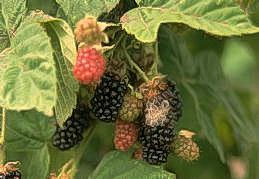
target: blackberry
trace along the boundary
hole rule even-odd
[[[162,147],[169,147],[172,142],[173,138],[175,135],[175,123],[169,123],[168,125],[151,127],[144,124],[141,127],[139,133],[139,140],[142,145],[149,148],[159,149]]]
[[[85,44],[92,45],[101,43],[106,37],[103,31],[105,27],[98,23],[95,17],[90,16],[86,16],[86,17],[82,19],[76,23],[76,27],[74,31],[75,37],[78,43],[79,42],[84,42]]]
[[[135,94],[128,94],[124,97],[124,101],[121,110],[119,111],[119,115],[118,117],[122,120],[126,121],[131,122],[135,121],[139,116],[143,109],[143,104],[142,100],[137,98]]]
[[[16,170],[17,171],[12,171],[8,173],[5,175],[5,179],[21,179],[21,173],[20,172]]]
[[[119,150],[126,151],[136,142],[138,135],[138,129],[136,125],[137,124],[126,122],[121,120],[117,120],[116,123],[116,127],[115,131],[114,142],[115,148]]]
[[[200,156],[200,152],[198,144],[194,141],[193,141],[192,137],[194,134],[193,132],[184,130],[181,130],[177,136],[175,137],[173,142],[171,145],[172,152],[178,156],[179,157],[187,161],[191,161],[198,160],[198,159]]]
[[[171,81],[167,81],[168,87],[168,88],[164,91],[159,95],[164,99],[168,99],[169,102],[172,107],[172,116],[168,116],[171,118],[176,121],[180,120],[179,119],[182,115],[182,105],[181,96],[179,91],[176,87],[176,86],[175,82]]]
[[[181,98],[179,92],[176,87],[174,82],[168,81],[167,83],[167,87],[164,89],[159,91],[159,93],[151,98],[150,97],[147,101],[146,99],[144,114],[145,112],[145,121],[146,125],[153,126],[166,124],[173,120],[178,121],[181,116],[182,112],[182,107]]]
[[[105,60],[101,52],[98,51],[94,48],[92,48],[87,46],[79,49],[78,52],[77,56],[76,63],[73,68],[73,72],[75,79],[77,79],[80,83],[85,84],[89,84],[94,83],[100,80],[105,70]]]
[[[170,149],[167,147],[163,147],[159,149],[158,149],[151,147],[147,147],[143,146],[142,149],[142,156],[143,160],[149,163],[150,164],[154,165],[158,165],[162,163],[166,163],[167,162],[167,158],[170,152]]]
[[[57,130],[53,136],[52,141],[53,145],[61,150],[67,150],[71,148],[77,144],[83,139],[82,135],[84,130],[89,127],[89,110],[82,105],[79,105],[73,112],[71,117],[66,120],[62,128],[59,126],[57,126]]]
[[[127,88],[127,84],[126,80],[122,79],[117,75],[113,73],[109,72],[104,75],[100,83],[97,87],[95,91],[94,97],[92,98],[91,103],[92,108],[91,110],[96,117],[100,120],[106,122],[111,122],[115,121],[117,117],[124,100],[124,95],[126,94]]]

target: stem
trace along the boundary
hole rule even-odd
[[[135,63],[127,52],[125,48],[125,46],[123,49],[127,59],[130,65],[132,65],[134,67],[144,80],[146,82],[150,81],[149,80],[146,74],[141,70],[139,66]]]
[[[151,67],[150,72],[152,75],[157,76],[158,74],[158,64],[160,63],[159,58],[160,60],[158,49],[158,42],[156,42],[155,45],[155,56],[153,65]]]
[[[155,64],[155,69],[154,69],[156,74],[158,74],[158,64],[160,63],[159,59],[160,59],[159,55],[158,42],[156,42],[155,45],[155,62],[154,60]]]

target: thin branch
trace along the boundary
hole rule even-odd
[[[132,59],[125,48],[125,46],[123,49],[127,59],[130,65],[132,65],[134,67],[144,80],[145,82],[149,81],[148,77],[147,76],[140,68]]]

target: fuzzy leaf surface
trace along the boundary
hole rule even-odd
[[[232,1],[226,0],[209,0],[205,1],[197,0],[151,0],[138,0],[139,7],[131,10],[124,14],[121,20],[123,28],[130,34],[133,34],[139,40],[143,42],[152,42],[156,40],[158,30],[161,23],[183,23],[195,29],[202,30],[206,32],[214,35],[223,36],[229,36],[246,34],[250,34],[259,32],[259,28],[253,25],[250,21],[248,17],[241,9],[237,4]]]
[[[38,12],[36,11],[31,13],[31,14],[26,21],[31,21],[43,24],[43,27],[46,29],[47,33],[51,40],[51,44],[53,49],[53,55],[55,62],[57,82],[57,99],[55,107],[55,114],[58,124],[62,125],[67,118],[71,116],[73,110],[76,106],[77,93],[79,86],[77,82],[73,76],[73,65],[76,59],[76,45],[74,40],[74,36],[72,30],[67,23],[63,20],[59,18],[54,18],[43,13],[44,12]]]
[[[21,167],[22,176],[27,179],[43,178],[47,178],[49,170],[49,154],[47,144],[53,134],[55,130],[54,119],[46,116],[41,113],[34,110],[30,111],[22,112],[11,111],[7,111],[6,116],[5,148],[6,161],[20,161],[21,163],[20,169]]]
[[[52,53],[52,48],[48,37],[42,26],[37,23],[23,23],[17,30],[17,34],[12,40],[10,50],[4,58],[0,62],[0,80],[1,84],[0,89],[0,105],[11,110],[27,110],[35,108],[38,111],[42,112],[47,115],[53,115],[53,108],[56,103],[56,81],[55,66]]]
[[[124,152],[114,151],[112,151],[104,156],[103,160],[101,162],[97,167],[93,173],[89,178],[90,179],[104,179],[102,178],[111,179],[121,179],[128,178],[141,179],[145,178],[152,179],[174,179],[177,177],[172,173],[170,173],[160,168],[150,165],[145,162],[132,159],[131,160],[131,155]]]
[[[119,0],[57,0],[57,2],[62,8],[68,21],[69,21],[70,25],[74,26],[76,22],[82,18],[86,15],[89,15],[97,17],[101,15],[103,13],[108,12],[114,8],[119,2]]]
[[[76,106],[77,100],[77,93],[79,86],[73,75],[73,65],[75,61],[76,57],[76,47],[73,33],[68,24],[61,19],[51,18],[44,20],[44,26],[47,30],[48,34],[51,39],[51,43],[54,50],[53,55],[55,60],[57,80],[57,101],[55,107],[55,111],[57,122],[62,125],[66,119],[72,115],[73,110]]]
[[[2,51],[2,50],[10,45],[10,41],[14,34],[17,28],[25,14],[27,9],[26,8],[26,0],[3,0],[1,1],[0,2],[0,51]]]

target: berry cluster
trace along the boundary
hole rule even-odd
[[[67,150],[71,148],[77,144],[83,139],[82,135],[84,130],[89,127],[89,110],[82,105],[79,105],[73,112],[72,116],[66,120],[64,124],[63,123],[63,127],[57,126],[57,129],[53,137],[52,141],[53,145],[61,150]]]
[[[175,132],[176,124],[182,113],[182,108],[181,97],[175,83],[166,79],[165,77],[158,75],[150,81],[144,74],[143,78],[149,82],[144,83],[139,79],[137,74],[128,68],[122,59],[126,58],[133,67],[140,66],[136,71],[143,70],[141,74],[149,72],[154,62],[154,46],[140,44],[140,50],[141,54],[137,53],[134,48],[135,55],[139,57],[132,60],[128,52],[131,52],[133,46],[138,47],[137,43],[131,44],[121,53],[116,54],[117,48],[113,49],[112,53],[107,53],[109,59],[107,65],[102,54],[96,50],[97,44],[101,45],[102,38],[104,34],[103,29],[94,17],[87,17],[76,24],[75,34],[76,38],[79,43],[83,43],[83,47],[79,49],[76,62],[73,73],[75,78],[82,84],[90,85],[94,89],[93,96],[90,100],[89,105],[89,111],[82,110],[78,113],[77,108],[74,112],[71,118],[66,121],[63,128],[58,127],[53,139],[53,145],[62,150],[71,148],[82,140],[82,134],[85,128],[88,127],[88,112],[91,112],[92,116],[103,122],[115,122],[115,127],[114,144],[116,149],[126,151],[137,141],[141,144],[141,148],[135,153],[135,157],[142,159],[153,165],[158,165],[166,162],[169,154],[171,150],[183,158],[186,157],[183,154],[192,143],[191,154],[195,148],[193,142],[182,137],[177,137]],[[132,92],[128,92],[128,81],[132,82],[129,86]],[[188,156],[191,160],[197,156]],[[139,89],[140,93],[136,93],[135,89]],[[127,75],[127,80],[123,77]],[[124,40],[125,45],[128,41]]]

